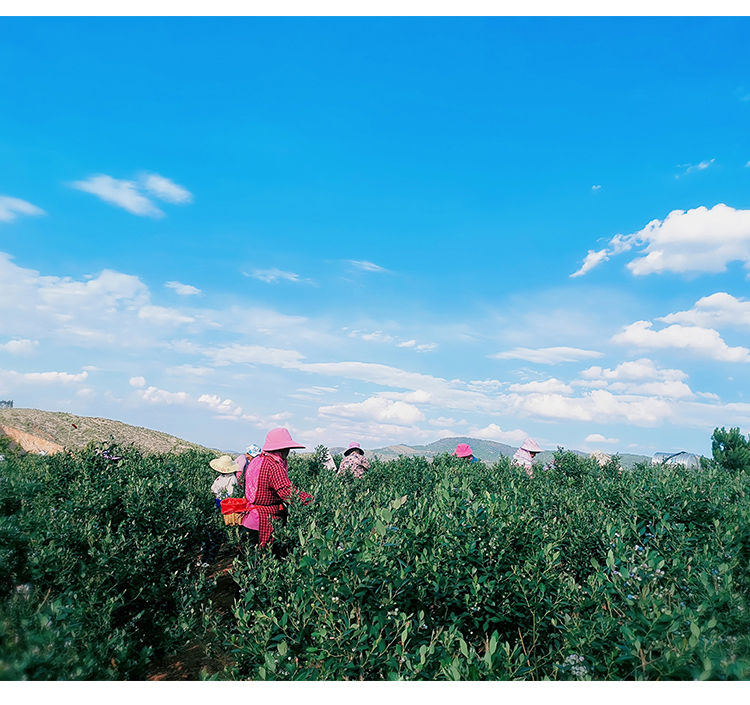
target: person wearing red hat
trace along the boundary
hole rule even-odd
[[[459,443],[456,448],[452,455],[465,460],[471,463],[479,462],[479,459],[474,456],[472,450],[468,444],[464,443]]]
[[[337,474],[344,474],[347,472],[351,473],[355,478],[362,478],[366,471],[369,470],[369,463],[359,443],[352,442],[344,453],[342,461]]]
[[[314,498],[293,486],[288,475],[287,457],[291,448],[305,448],[293,440],[287,428],[274,428],[267,435],[261,453],[248,464],[245,470],[245,496],[247,507],[241,523],[243,527],[254,533],[261,547],[271,542],[273,530],[271,519],[277,518],[283,521],[287,515],[287,505],[297,496],[305,505]]]

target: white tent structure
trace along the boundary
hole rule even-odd
[[[697,455],[684,451],[674,453],[667,453],[659,452],[654,454],[652,458],[651,463],[655,465],[662,464],[681,465],[687,468],[696,469],[700,468],[700,459]]]

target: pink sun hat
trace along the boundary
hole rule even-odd
[[[543,450],[533,439],[527,438],[520,447],[520,449],[525,450],[529,452],[542,452]]]
[[[262,450],[265,451],[274,451],[293,448],[304,448],[304,446],[293,441],[289,432],[286,428],[275,428],[268,432]]]
[[[355,442],[352,442],[344,452],[343,455],[345,456],[355,450],[358,450],[364,454],[364,452],[361,447],[359,443]]]
[[[464,458],[473,456],[473,453],[469,445],[464,443],[462,443],[457,445],[456,449],[452,455],[456,456],[460,458]]]

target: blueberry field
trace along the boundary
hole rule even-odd
[[[733,680],[750,678],[750,468],[731,463],[705,462],[700,470],[640,464],[628,472],[562,451],[533,478],[506,462],[467,465],[448,455],[377,462],[362,480],[339,476],[323,467],[321,453],[290,458],[290,475],[294,483],[316,497],[310,505],[292,505],[288,524],[278,527],[272,551],[241,545],[237,527],[225,527],[208,490],[213,479],[206,455],[195,451],[155,456],[119,448],[114,462],[94,444],[79,452],[42,457],[7,454],[0,463],[0,679],[143,679],[154,677],[273,680],[545,680]],[[179,676],[169,669],[176,660],[184,667]]]

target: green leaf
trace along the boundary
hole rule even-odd
[[[691,632],[696,638],[700,636],[701,631],[696,622],[691,622],[690,626],[690,630]]]

